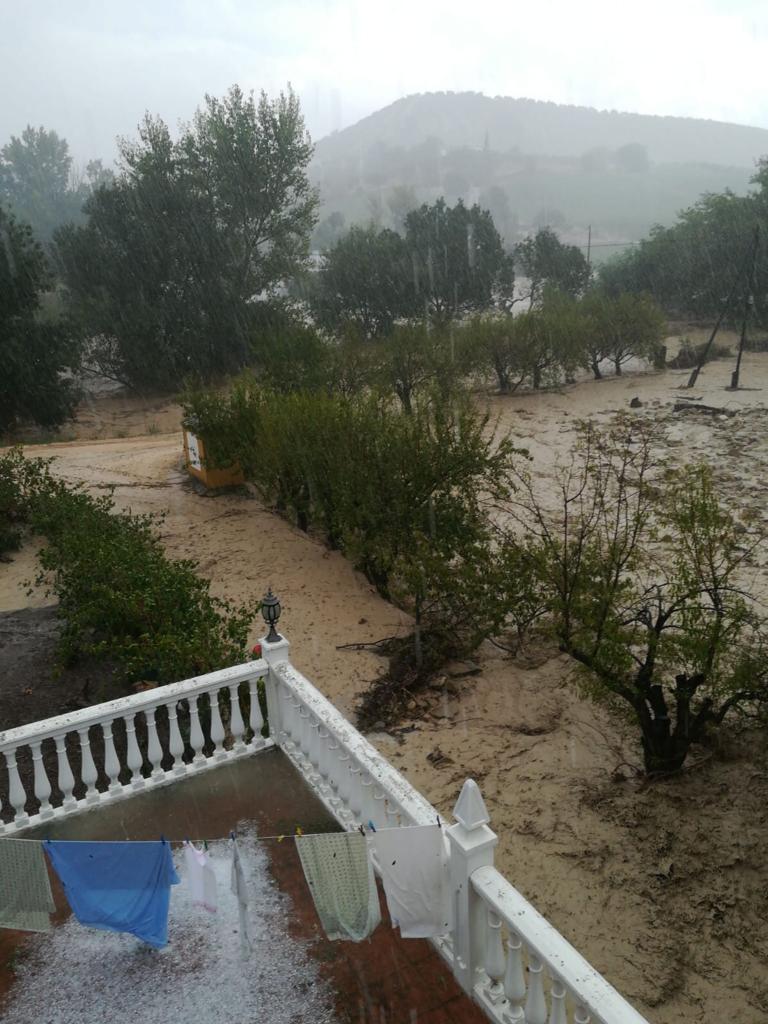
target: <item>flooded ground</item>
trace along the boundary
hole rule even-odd
[[[720,751],[697,752],[688,771],[675,780],[649,785],[637,780],[632,770],[639,757],[633,734],[602,710],[578,698],[570,685],[569,661],[546,653],[513,663],[491,648],[480,652],[478,677],[442,681],[414,708],[412,721],[396,734],[376,733],[371,739],[447,816],[467,774],[480,782],[499,836],[498,864],[518,888],[655,1024],[731,1019],[756,1024],[768,1021],[768,981],[763,967],[768,957],[768,873],[764,853],[768,832],[768,772],[765,737],[758,732],[724,740]],[[181,473],[181,436],[176,432],[34,447],[33,452],[55,457],[58,473],[94,488],[115,485],[117,502],[136,511],[168,509],[162,537],[170,554],[198,559],[215,592],[235,599],[258,597],[270,584],[283,600],[283,626],[296,664],[349,715],[358,694],[382,671],[382,662],[370,652],[338,651],[338,645],[376,640],[407,629],[407,617],[381,599],[338,553],[331,553],[247,495],[198,496]],[[708,364],[693,391],[681,391],[690,371],[642,373],[579,383],[560,391],[485,398],[501,427],[533,454],[533,471],[546,479],[573,439],[576,420],[591,415],[604,423],[636,397],[642,402],[634,414],[660,421],[667,429],[666,453],[675,460],[711,460],[727,496],[765,517],[768,481],[768,354],[747,354],[742,371],[743,392],[726,392],[733,361]],[[34,568],[34,551],[25,550],[0,569],[0,609],[18,608],[29,603],[22,582]],[[724,410],[720,415],[674,412],[681,394]],[[169,430],[179,413],[168,405]],[[130,415],[121,429],[134,430]],[[134,410],[139,425],[147,412]],[[22,686],[14,676],[3,685]]]

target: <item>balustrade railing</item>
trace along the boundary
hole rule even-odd
[[[477,785],[467,780],[454,810],[455,823],[446,829],[446,849],[455,903],[455,926],[452,935],[434,941],[460,983],[494,1021],[504,1024],[649,1024],[492,865],[497,836],[488,826],[488,814]],[[270,734],[290,758],[336,818],[347,829],[371,823],[377,828],[432,824],[440,820],[437,811],[288,660],[289,644],[283,640],[273,644],[263,643],[264,657],[269,662]]]
[[[264,659],[0,733],[0,752],[7,765],[9,804],[0,818],[1,835],[165,783],[276,744],[280,746],[342,826],[349,829],[371,824],[376,828],[437,824],[438,812],[288,660],[289,642],[261,642]],[[488,827],[488,812],[476,784],[467,779],[454,810],[455,823],[445,828],[446,856],[454,904],[453,934],[433,940],[461,985],[497,1024],[648,1024],[642,1016],[547,922],[493,866],[497,835]],[[258,685],[263,678],[270,738],[264,739]],[[25,785],[18,764],[20,750],[26,758]]]
[[[0,733],[0,765],[5,761],[8,799],[0,808],[0,835],[7,834],[165,783],[272,744],[261,736],[264,723],[258,695],[258,681],[267,675],[267,664],[260,660],[150,690]]]

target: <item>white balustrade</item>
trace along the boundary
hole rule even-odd
[[[8,805],[4,806],[0,834],[9,834],[45,820],[130,794],[134,788],[159,785],[278,743],[343,827],[351,829],[371,821],[377,828],[434,825],[439,820],[437,811],[290,662],[287,640],[261,643],[264,659],[0,734],[0,751],[8,768]],[[569,1006],[573,1024],[648,1024],[522,896],[493,866],[496,837],[478,787],[467,779],[454,811],[455,823],[444,829],[455,916],[452,934],[432,940],[462,986],[497,1024],[569,1024]],[[41,810],[31,816],[17,761],[19,748],[31,748],[33,795]],[[108,788],[102,793],[89,739],[89,728],[102,729],[104,744],[103,771]],[[77,732],[82,762],[75,780],[67,752],[67,737]],[[54,740],[58,764],[57,787],[51,785],[43,743]],[[263,678],[271,739],[262,738],[263,719],[257,695]],[[248,683],[250,742],[240,704],[240,687]],[[143,750],[135,731],[137,722],[146,721],[146,742]],[[229,736],[221,713],[220,696],[229,704]],[[122,761],[112,731],[126,735]],[[155,717],[160,707],[167,711],[167,730],[160,728],[165,716]],[[59,788],[62,803],[55,807],[50,796]]]
[[[260,660],[158,688],[15,729],[0,731],[0,765],[5,762],[8,777],[7,802],[0,807],[0,835],[9,835],[27,827],[76,812],[150,786],[163,785],[186,774],[185,747],[179,717],[187,726],[196,771],[273,744],[260,736],[263,723],[258,704],[257,683],[269,672],[266,662]],[[254,736],[250,743],[244,743],[245,730],[239,695],[239,685],[248,683],[251,695],[250,724]],[[105,782],[103,793],[99,787],[100,773],[95,761],[89,731],[93,728],[100,729],[104,744],[101,765]],[[28,750],[31,766],[28,794],[19,770],[19,751]],[[218,698],[229,697],[231,746],[229,750]],[[80,765],[74,773],[69,751],[80,751]],[[162,706],[167,710],[167,730],[157,730],[165,716],[155,717]],[[27,812],[27,802],[32,799],[40,806],[36,813]],[[137,726],[146,723],[146,741],[137,734]],[[54,747],[56,764],[54,768],[45,740]],[[206,697],[202,721],[197,700]],[[165,743],[170,767],[163,769]],[[124,751],[114,739],[125,736]],[[214,751],[209,758],[204,751],[211,745]]]

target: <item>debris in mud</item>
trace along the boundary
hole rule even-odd
[[[443,752],[437,745],[432,752],[427,754],[426,758],[435,768],[442,769],[454,764],[454,760]]]
[[[685,402],[677,401],[673,408],[673,412],[686,412],[693,411],[703,413],[712,416],[720,416],[733,417],[737,415],[738,410],[712,406],[701,403]]]

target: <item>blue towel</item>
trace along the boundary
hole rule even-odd
[[[170,898],[170,886],[179,882],[173,863],[170,847],[167,842],[94,842],[44,841],[44,847],[61,881],[72,911],[81,924],[100,929],[130,933],[155,948],[162,948],[168,943],[167,922]]]

